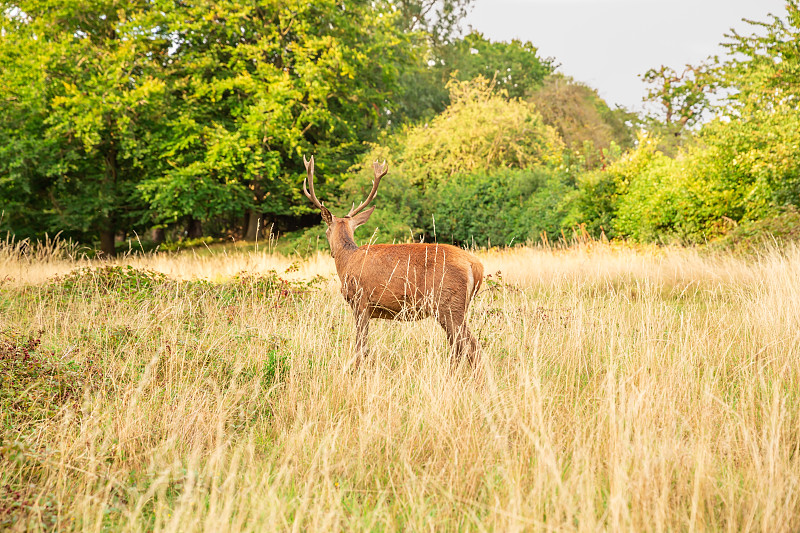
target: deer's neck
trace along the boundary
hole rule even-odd
[[[352,236],[346,235],[342,235],[332,246],[336,268],[341,280],[345,268],[351,257],[358,249],[358,247]]]

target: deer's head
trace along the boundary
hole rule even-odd
[[[366,199],[358,206],[353,206],[345,217],[336,217],[317,199],[314,189],[314,156],[309,160],[303,159],[307,172],[307,177],[304,181],[303,186],[304,193],[313,204],[320,209],[323,221],[327,224],[326,234],[334,259],[340,250],[357,247],[354,238],[355,229],[367,222],[375,208],[363,209],[375,198],[381,178],[388,173],[388,166],[385,161],[381,164],[377,161],[373,164],[374,176],[372,190]]]

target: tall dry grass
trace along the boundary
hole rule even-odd
[[[755,259],[703,255],[687,249],[634,249],[595,245],[559,251],[528,249],[484,253],[480,256],[492,276],[472,306],[470,322],[486,353],[480,373],[450,369],[444,335],[433,322],[399,323],[373,321],[370,338],[374,362],[357,372],[345,371],[353,350],[354,328],[350,312],[339,294],[331,259],[324,254],[294,265],[292,259],[256,253],[128,257],[120,263],[163,272],[174,278],[212,280],[202,285],[158,283],[128,298],[98,287],[78,290],[44,280],[75,268],[76,261],[27,262],[0,257],[0,328],[8,338],[41,337],[39,352],[62,364],[71,363],[86,384],[78,401],[64,401],[47,417],[5,416],[0,468],[0,517],[11,530],[103,531],[435,530],[798,531],[800,518],[800,250],[776,251]],[[303,280],[322,274],[329,280],[309,290],[225,300],[225,280],[242,270],[267,273],[271,268]]]

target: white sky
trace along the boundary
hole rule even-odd
[[[492,40],[509,40],[516,38],[534,43],[542,57],[553,56],[560,65],[559,71],[595,88],[610,105],[618,104],[641,111],[645,87],[639,76],[649,69],[665,64],[678,70],[687,63],[697,64],[710,55],[725,53],[719,44],[731,27],[748,34],[752,32],[742,18],[764,21],[767,14],[785,15],[785,0],[476,0],[474,8],[466,23]]]

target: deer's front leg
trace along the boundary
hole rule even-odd
[[[356,357],[356,366],[360,366],[361,362],[368,358],[368,345],[367,341],[369,326],[369,315],[366,309],[354,305],[353,309],[356,325],[356,341],[355,345]]]

